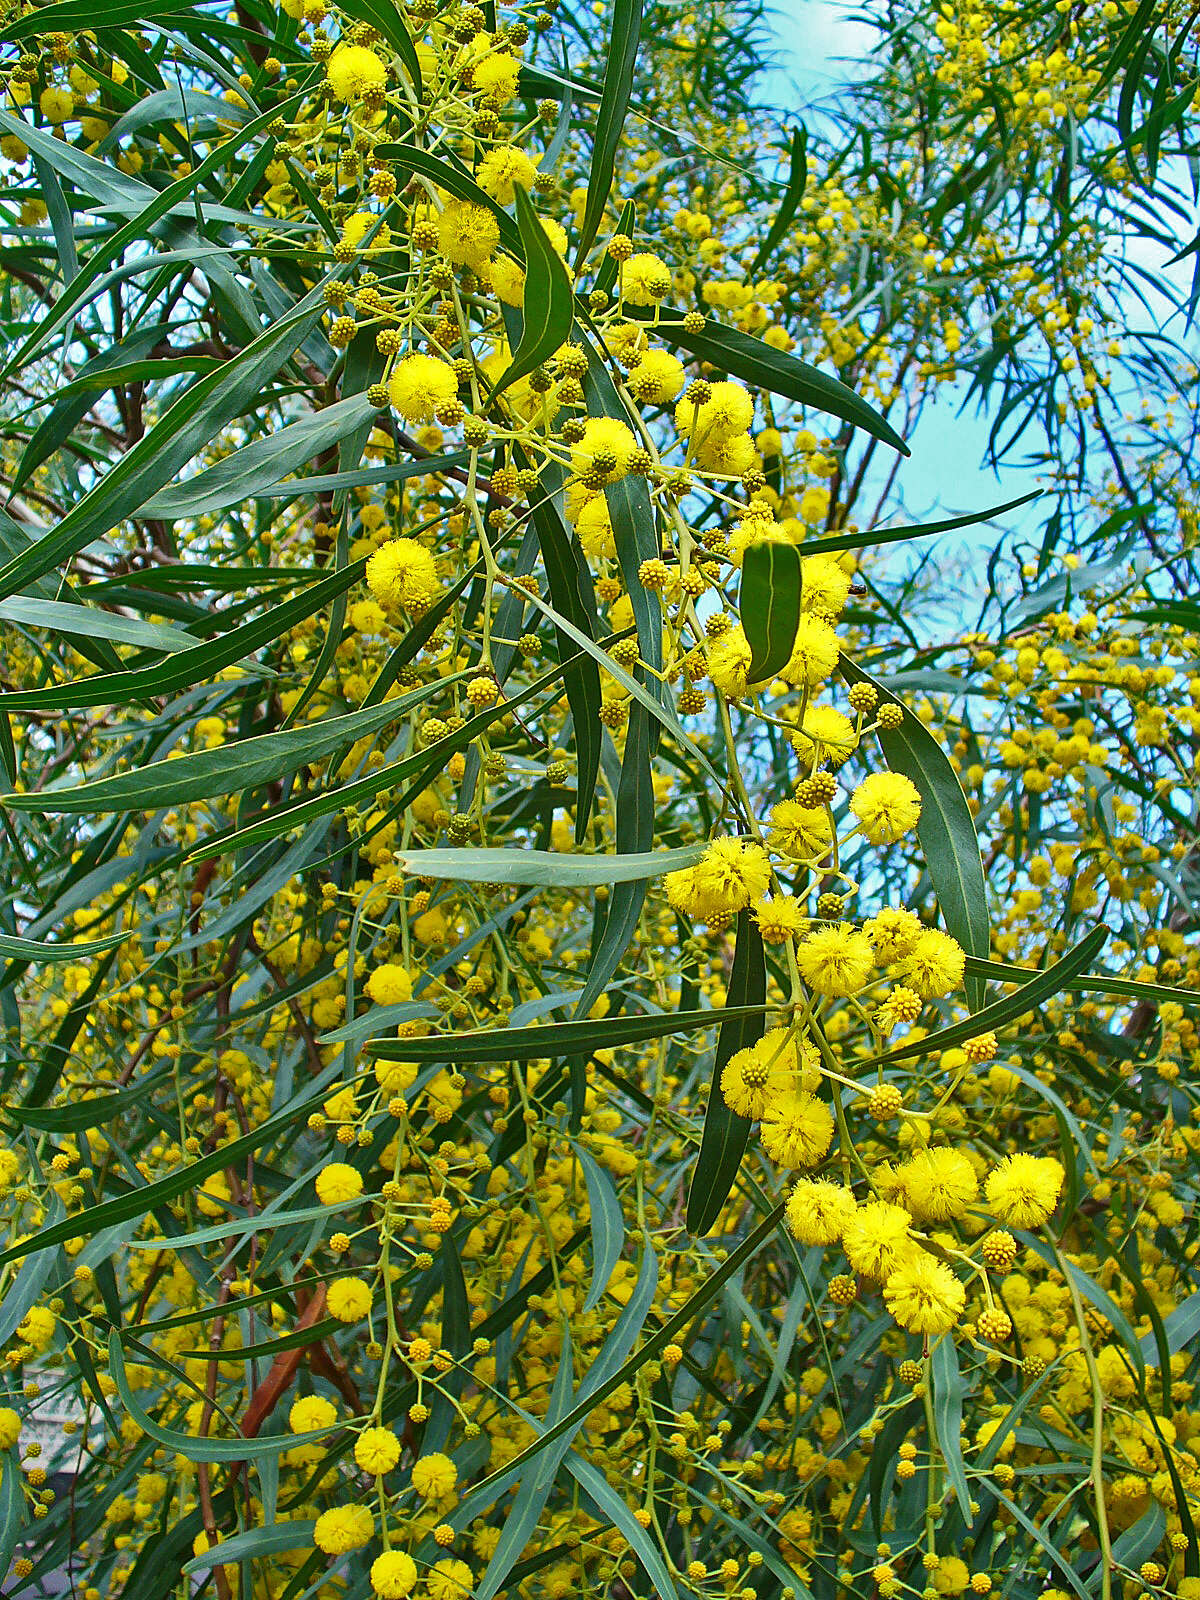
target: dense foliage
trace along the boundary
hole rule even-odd
[[[150,0],[0,5],[5,507],[0,512],[1,1123],[0,1563],[13,1596],[53,1579],[79,1597],[595,1597],[1200,1596],[1196,1159],[1200,1138],[1195,757],[1200,735],[1193,334],[1196,11],[1175,0],[973,0],[864,6],[876,49],[817,115],[764,106],[766,20],[753,2],[481,5],[392,0]],[[1018,498],[962,514],[954,406],[980,411]],[[906,477],[905,437],[943,432],[941,501]]]

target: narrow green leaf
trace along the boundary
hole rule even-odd
[[[79,943],[39,941],[0,934],[0,955],[16,960],[43,963],[83,961],[111,949],[128,939],[128,934],[116,933],[97,940]]]
[[[731,1014],[723,1021],[718,1038],[700,1151],[691,1179],[685,1224],[692,1235],[703,1235],[712,1228],[736,1182],[752,1123],[729,1109],[719,1082],[725,1065],[738,1050],[748,1047],[763,1036],[766,971],[761,935],[748,910],[738,914],[734,960],[726,999]],[[733,1008],[744,1009],[744,1015],[733,1014]]]
[[[792,655],[801,611],[801,553],[795,545],[778,542],[752,544],[746,549],[743,560],[739,607],[742,626],[751,649],[751,659],[747,674],[750,684],[759,683],[774,677],[786,666]]]
[[[364,1047],[374,1058],[413,1061],[445,1061],[464,1062],[518,1060],[547,1056],[564,1056],[624,1045],[712,1026],[731,1017],[761,1015],[762,1006],[741,1007],[576,1021],[517,1029],[496,1029],[404,1039],[372,1039]]]
[[[611,1177],[582,1146],[573,1143],[573,1153],[583,1169],[588,1196],[592,1247],[592,1278],[583,1308],[585,1314],[592,1310],[604,1294],[622,1250],[625,1238],[624,1216]]]
[[[597,235],[607,204],[613,180],[615,163],[629,106],[642,24],[643,0],[614,0],[612,27],[600,104],[597,110],[586,201],[580,227],[575,269],[577,275]]]
[[[880,702],[900,706],[904,718],[898,730],[878,730],[879,741],[889,768],[910,778],[920,793],[922,810],[916,831],[947,928],[968,955],[986,959],[989,953],[991,927],[986,887],[975,822],[957,776],[937,738],[894,695],[845,655],[841,657],[842,673],[848,683],[866,682],[876,689]],[[984,1002],[984,984],[978,977],[968,974],[966,981],[968,1004],[976,1011]]]
[[[784,236],[795,216],[806,188],[807,178],[807,128],[800,122],[791,135],[789,173],[785,191],[775,218],[759,251],[749,269],[749,275],[752,279],[758,274]]]
[[[164,624],[155,624],[79,604],[12,596],[0,602],[0,619],[61,634],[70,633],[109,640],[143,649],[172,653],[193,649],[197,642],[194,636],[179,628]]]
[[[636,854],[574,855],[564,852],[520,849],[432,848],[397,852],[395,866],[411,875],[454,881],[549,886],[571,889],[649,879],[694,865],[704,853],[704,844]]]
[[[182,1569],[186,1575],[209,1571],[213,1566],[232,1564],[245,1560],[252,1560],[297,1549],[309,1550],[313,1549],[313,1533],[316,1523],[315,1517],[280,1521],[234,1535],[189,1560]]]
[[[574,295],[566,267],[551,243],[525,190],[518,185],[515,190],[516,213],[525,253],[526,277],[522,311],[523,323],[521,337],[510,363],[492,390],[493,400],[511,384],[547,362],[569,337],[574,311]]]
[[[930,1373],[933,1391],[933,1410],[938,1442],[960,1513],[969,1530],[973,1521],[962,1449],[962,1410],[966,1387],[961,1374],[953,1332],[943,1335],[934,1346],[930,1359]]]

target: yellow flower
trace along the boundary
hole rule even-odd
[[[962,1216],[978,1195],[978,1182],[974,1167],[964,1153],[945,1147],[933,1147],[918,1152],[900,1167],[899,1174],[910,1210],[921,1220],[941,1222]]]
[[[859,1207],[845,1225],[842,1237],[843,1247],[849,1264],[855,1271],[878,1281],[887,1278],[900,1263],[910,1255],[915,1247],[910,1234],[911,1216],[904,1208],[885,1201],[871,1201]]]
[[[683,436],[695,435],[697,440],[710,436],[726,438],[745,433],[752,423],[754,414],[754,400],[746,389],[734,382],[722,381],[711,384],[710,397],[698,407],[685,394],[675,409],[675,425]]]
[[[623,298],[634,306],[646,307],[661,301],[671,292],[671,271],[660,257],[650,252],[641,252],[631,256],[623,265],[620,279]]]
[[[8,1407],[0,1407],[0,1449],[6,1450],[12,1447],[18,1440],[21,1430],[21,1420],[17,1412]]]
[[[802,613],[797,628],[790,659],[779,674],[790,684],[812,688],[828,679],[837,665],[839,649],[834,629],[825,621],[813,613]]]
[[[1039,1228],[1049,1217],[1057,1204],[1065,1176],[1063,1166],[1054,1157],[1040,1157],[1018,1151],[1006,1157],[989,1174],[985,1182],[985,1192],[988,1205],[999,1221],[1021,1228]]]
[[[745,695],[748,685],[748,671],[751,659],[751,649],[742,628],[737,626],[708,641],[705,647],[705,656],[709,674],[715,688],[728,699],[737,700]]]
[[[373,1297],[370,1287],[360,1279],[349,1277],[335,1280],[328,1287],[327,1304],[330,1314],[342,1323],[350,1323],[360,1320],[370,1311]]]
[[[921,812],[921,801],[919,793],[912,781],[902,774],[890,772],[875,772],[865,779],[855,788],[850,801],[850,809],[859,821],[864,834],[872,844],[894,843],[915,827]]]
[[[769,849],[793,860],[812,861],[825,857],[832,842],[833,830],[829,814],[824,807],[804,807],[792,799],[776,803],[770,814],[771,828],[767,840]]]
[[[803,1052],[816,1053],[812,1046],[789,1039],[787,1029],[774,1029],[752,1045],[735,1053],[723,1068],[720,1083],[722,1094],[729,1108],[738,1115],[751,1120],[758,1120],[772,1098],[787,1090],[801,1087],[800,1076],[806,1064]]]
[[[411,423],[426,423],[431,421],[440,409],[456,399],[458,386],[453,368],[446,362],[424,354],[412,354],[393,369],[389,384],[389,392],[392,404],[405,420]]]
[[[936,929],[929,929],[921,934],[900,966],[900,977],[924,1000],[948,994],[960,986],[965,968],[965,952],[951,936]]]
[[[917,1251],[898,1265],[885,1281],[883,1292],[886,1306],[898,1325],[910,1332],[927,1336],[945,1333],[954,1326],[965,1305],[965,1291],[950,1268],[924,1251]]]
[[[443,1453],[437,1452],[419,1458],[414,1464],[412,1470],[412,1486],[423,1500],[443,1501],[453,1493],[457,1480],[457,1469],[453,1461]]]
[[[874,964],[874,952],[870,941],[865,934],[846,924],[838,924],[817,929],[797,948],[796,957],[798,968],[807,985],[816,993],[833,997],[842,997],[856,994],[868,983]]]
[[[498,245],[500,236],[499,222],[492,211],[483,206],[466,201],[450,200],[438,218],[439,249],[452,264],[477,270],[490,260]]]
[[[49,124],[59,125],[68,120],[74,112],[75,99],[70,89],[52,84],[44,89],[39,98],[39,107],[43,116]]]
[[[682,363],[667,351],[653,349],[645,351],[628,375],[627,386],[636,399],[647,404],[665,404],[675,399],[683,388],[685,373]]]
[[[410,1556],[401,1551],[387,1551],[375,1559],[371,1566],[370,1581],[374,1593],[386,1600],[401,1600],[410,1593],[416,1584],[418,1575],[416,1565]]]
[[[520,64],[513,56],[505,52],[497,52],[483,58],[472,66],[471,79],[473,87],[498,105],[504,105],[516,94],[519,80]]]
[[[348,1505],[327,1510],[317,1518],[313,1535],[315,1545],[328,1555],[340,1555],[364,1547],[374,1535],[374,1518],[370,1509],[363,1505]]]
[[[329,1428],[337,1422],[337,1409],[327,1398],[314,1395],[299,1398],[291,1406],[288,1418],[290,1431],[297,1434]]]
[[[720,838],[712,841],[694,870],[694,886],[705,915],[740,911],[763,898],[770,885],[770,862],[760,845],[742,838]]]
[[[317,1176],[315,1182],[317,1196],[323,1204],[332,1205],[357,1198],[363,1192],[363,1179],[357,1169],[345,1163],[336,1162],[325,1166]]]
[[[408,1002],[412,999],[413,988],[411,976],[404,967],[396,963],[386,963],[374,969],[366,983],[366,993],[377,1004],[392,1004]]]
[[[329,58],[327,69],[328,81],[336,99],[343,104],[359,103],[365,95],[382,92],[386,84],[386,68],[375,52],[361,45],[340,44]]]
[[[792,1168],[816,1165],[826,1154],[832,1141],[834,1125],[832,1113],[825,1102],[808,1093],[785,1090],[774,1097],[763,1111],[760,1128],[761,1141],[769,1157],[779,1165]]]
[[[393,1469],[398,1461],[401,1450],[400,1441],[390,1428],[379,1426],[364,1429],[355,1441],[354,1452],[355,1460],[361,1469],[376,1476],[382,1475]]]
[[[798,937],[808,924],[808,919],[801,904],[797,899],[784,895],[772,895],[751,911],[765,944],[783,944],[787,939]]]
[[[578,477],[592,470],[598,457],[603,463],[612,460],[605,475],[605,483],[613,483],[626,476],[639,446],[631,430],[623,423],[615,419],[601,417],[587,419],[581,439],[571,447],[571,471]]]
[[[415,540],[402,536],[385,543],[369,557],[366,572],[368,585],[377,601],[388,611],[427,605],[438,589],[436,562],[431,553]]]
[[[874,947],[877,964],[884,966],[894,963],[908,954],[924,930],[918,917],[910,911],[900,908],[885,908],[864,924],[864,931],[871,940]]]
[[[533,188],[537,170],[533,162],[525,152],[514,146],[508,145],[494,148],[486,153],[476,170],[476,180],[483,191],[504,206],[512,205],[517,186],[527,191]]]
[[[808,707],[799,728],[790,736],[794,749],[804,760],[817,761],[827,756],[836,764],[842,763],[857,748],[858,736],[851,721],[834,707],[826,704],[815,704]]]
[[[467,1600],[473,1589],[473,1575],[469,1566],[464,1561],[454,1558],[446,1558],[437,1562],[426,1575],[426,1590],[431,1600]]]
[[[839,1240],[857,1205],[850,1190],[833,1181],[801,1179],[794,1186],[788,1198],[786,1216],[788,1229],[805,1246],[827,1245]]]
[[[834,618],[841,612],[849,593],[851,577],[837,562],[826,555],[816,555],[802,559],[802,609]],[[763,449],[759,435],[759,449]]]

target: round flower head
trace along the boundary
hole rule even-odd
[[[674,419],[678,431],[685,436],[694,434],[697,441],[709,436],[726,438],[747,433],[754,417],[754,399],[745,388],[734,382],[720,381],[710,385],[710,397],[698,407],[685,395],[677,405]]]
[[[693,869],[695,889],[705,915],[741,911],[764,897],[770,885],[770,863],[761,846],[741,838],[719,838],[709,844],[702,859]]]
[[[828,556],[816,555],[802,559],[802,609],[833,618],[839,616],[849,594],[851,577],[837,562]]]
[[[827,856],[833,837],[832,821],[825,807],[803,807],[797,801],[787,800],[776,803],[770,814],[771,827],[767,841],[769,848],[776,853],[796,861],[817,861]]]
[[[387,1005],[411,1001],[413,992],[412,979],[406,968],[396,963],[386,963],[373,970],[366,982],[366,993],[375,1003]]]
[[[978,1182],[974,1168],[966,1155],[959,1151],[939,1146],[919,1151],[900,1167],[899,1172],[907,1204],[913,1215],[924,1221],[941,1222],[962,1216],[978,1195]]]
[[[965,1305],[965,1291],[951,1269],[926,1251],[915,1251],[907,1260],[900,1262],[884,1283],[884,1299],[889,1311],[899,1326],[910,1332],[926,1336],[943,1334],[955,1325]]]
[[[383,1600],[402,1600],[412,1592],[418,1582],[418,1570],[412,1558],[406,1552],[391,1550],[383,1553],[373,1561],[370,1572],[370,1582],[373,1592]]]
[[[342,233],[343,241],[357,247],[380,219],[373,212],[363,211],[352,214],[343,224]],[[381,223],[372,238],[369,250],[381,250],[387,248],[391,241],[391,231],[386,223]]]
[[[801,1064],[794,1043],[787,1039],[787,1030],[775,1029],[754,1044],[735,1053],[722,1070],[720,1086],[727,1105],[736,1114],[750,1120],[758,1120],[771,1100],[784,1091],[799,1088],[798,1068]]]
[[[1064,1169],[1056,1159],[1017,1152],[1004,1158],[989,1174],[985,1182],[985,1192],[988,1206],[1000,1222],[1024,1229],[1040,1227],[1049,1217],[1057,1205],[1064,1179]]]
[[[816,993],[833,997],[843,997],[856,994],[868,984],[874,965],[874,952],[870,941],[865,934],[846,924],[839,924],[818,928],[797,948],[796,957],[798,968],[808,987]]]
[[[414,1464],[412,1470],[412,1485],[417,1494],[423,1499],[433,1501],[443,1501],[453,1494],[457,1481],[457,1469],[453,1461],[443,1453],[436,1452],[419,1458]]]
[[[438,585],[436,564],[433,555],[418,542],[409,538],[402,537],[385,542],[368,560],[366,574],[368,585],[377,601],[389,612],[426,606],[436,593]]]
[[[355,1440],[354,1453],[356,1462],[361,1469],[376,1476],[382,1475],[392,1470],[398,1462],[401,1451],[400,1441],[390,1428],[375,1426],[363,1430]]]
[[[575,519],[575,525],[584,553],[594,560],[602,556],[613,558],[616,554],[614,535],[610,512],[605,494],[601,492],[589,497],[579,511]]]
[[[56,126],[69,120],[73,114],[75,102],[73,92],[65,87],[51,85],[43,90],[39,98],[39,109],[47,122]]]
[[[911,780],[902,774],[891,772],[877,772],[868,776],[855,788],[850,801],[850,809],[859,821],[864,834],[872,844],[888,844],[898,840],[915,827],[921,813],[921,796]]]
[[[361,45],[340,44],[330,56],[327,67],[328,82],[336,99],[343,104],[357,104],[365,95],[381,93],[386,86],[386,68],[375,52]]]
[[[651,252],[641,252],[633,255],[625,262],[621,270],[620,283],[623,298],[634,306],[647,307],[665,299],[670,292],[672,280],[670,270],[661,258]]]
[[[728,699],[739,700],[745,695],[748,685],[748,673],[752,651],[741,626],[735,626],[705,644],[705,657],[710,677],[715,688]]]
[[[695,462],[701,470],[723,479],[739,478],[760,467],[760,461],[752,439],[748,433],[729,435],[710,433],[703,438],[696,451]]]
[[[858,1208],[843,1228],[842,1243],[848,1262],[855,1271],[878,1281],[886,1279],[904,1259],[908,1258],[916,1247],[910,1236],[911,1216],[904,1208],[886,1201],[871,1201]]]
[[[900,973],[904,983],[925,1000],[949,994],[961,985],[965,966],[965,952],[950,935],[934,928],[922,932],[901,964]]]
[[[492,211],[483,206],[466,201],[452,200],[446,204],[438,219],[438,237],[440,251],[452,264],[478,270],[488,262],[498,246],[500,235],[499,223]]]
[[[791,1169],[817,1165],[826,1154],[832,1141],[834,1128],[833,1115],[825,1102],[808,1093],[788,1090],[776,1095],[764,1109],[760,1126],[760,1138],[769,1157],[780,1166]]]
[[[839,651],[836,635],[828,623],[814,614],[802,613],[797,628],[791,656],[780,675],[790,684],[812,688],[828,679],[836,667]]]
[[[593,470],[598,459],[603,464],[608,464],[605,475],[605,483],[613,483],[626,476],[639,447],[633,433],[626,425],[615,419],[601,417],[588,419],[581,439],[571,447],[571,469],[573,474],[581,476]]]
[[[21,1420],[19,1414],[10,1407],[0,1407],[0,1449],[9,1450],[18,1440],[21,1430]]]
[[[791,742],[798,755],[806,761],[818,761],[827,757],[835,764],[843,763],[856,749],[859,741],[853,723],[841,712],[828,704],[814,704],[807,708],[800,726],[791,736]]]
[[[347,1324],[361,1320],[370,1311],[373,1298],[370,1287],[360,1279],[349,1277],[335,1280],[328,1286],[327,1305],[330,1314],[338,1320]]]
[[[313,1534],[314,1544],[328,1555],[342,1555],[361,1548],[369,1542],[375,1533],[373,1512],[365,1505],[350,1505],[328,1509],[317,1518]]]
[[[697,889],[694,868],[683,868],[670,873],[664,877],[663,884],[668,902],[675,911],[689,918],[698,918],[703,916],[699,894]]]
[[[794,1185],[787,1202],[786,1219],[788,1228],[798,1241],[807,1246],[826,1246],[838,1240],[856,1209],[856,1202],[850,1190],[833,1181],[801,1179]]]
[[[291,1432],[298,1434],[325,1429],[333,1426],[337,1420],[337,1409],[328,1399],[316,1395],[299,1398],[293,1403],[288,1414],[288,1423]]]
[[[454,370],[448,363],[428,355],[413,354],[401,361],[392,372],[389,384],[389,393],[392,404],[405,420],[412,423],[427,423],[433,420],[438,410],[456,399],[458,385]]]
[[[471,84],[475,90],[487,96],[489,101],[501,107],[514,97],[517,92],[521,64],[508,52],[496,52],[483,57],[471,67]]]
[[[808,925],[808,919],[801,904],[797,899],[783,895],[772,895],[752,909],[752,914],[765,944],[783,944],[788,938],[797,938]]]
[[[322,1204],[329,1205],[343,1203],[357,1198],[363,1193],[363,1179],[357,1169],[345,1163],[335,1162],[324,1167],[317,1175],[315,1182],[316,1193]]]
[[[476,173],[476,180],[485,193],[505,206],[512,204],[517,186],[526,191],[532,189],[536,176],[536,167],[528,155],[516,146],[498,146],[487,152],[480,163]]]
[[[474,1580],[470,1567],[464,1561],[454,1558],[446,1558],[437,1562],[426,1575],[425,1590],[432,1600],[468,1600],[473,1590]]]
[[[636,399],[647,404],[665,404],[675,399],[682,390],[686,373],[681,362],[667,351],[652,349],[644,353],[628,375],[627,386]]]

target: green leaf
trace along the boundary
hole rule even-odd
[[[791,133],[789,176],[776,216],[759,251],[749,269],[748,275],[751,279],[757,276],[785,234],[795,216],[806,187],[807,177],[807,129],[802,122]]]
[[[661,1554],[647,1532],[638,1522],[626,1502],[595,1466],[573,1451],[567,1453],[565,1464],[583,1491],[623,1536],[650,1579],[661,1600],[678,1600],[677,1591]]]
[[[685,1225],[693,1235],[703,1235],[712,1228],[734,1186],[748,1139],[751,1123],[728,1107],[719,1083],[724,1066],[736,1052],[755,1043],[763,1034],[766,970],[761,934],[747,909],[738,913],[734,961],[727,994],[727,1007],[746,1008],[746,1015],[730,1015],[722,1024],[718,1038],[700,1151],[690,1184]]]
[[[97,940],[79,943],[38,941],[0,934],[0,955],[16,960],[43,963],[83,961],[109,950],[125,941],[129,936],[124,933],[116,933]]]
[[[423,83],[418,54],[413,40],[405,26],[400,9],[384,0],[344,0],[342,8],[346,14],[371,24],[399,55],[416,92],[417,102],[423,98]]]
[[[262,490],[274,490],[279,481],[342,440],[378,412],[363,394],[355,394],[241,447],[214,466],[177,485],[162,490],[140,508],[140,515],[178,521],[211,514],[255,498]]]
[[[962,1449],[962,1422],[963,1400],[966,1390],[959,1366],[957,1350],[952,1332],[943,1335],[934,1346],[930,1359],[933,1409],[938,1442],[960,1512],[969,1530],[973,1520]]]
[[[1108,928],[1097,925],[1056,963],[1041,971],[1015,994],[988,1004],[963,1021],[932,1032],[855,1066],[860,1074],[877,1067],[884,1068],[900,1061],[928,1055],[950,1048],[985,1031],[995,1031],[1029,1011],[1035,1011],[1047,1000],[1069,988],[1072,977],[1095,958],[1107,940]]]
[[[702,333],[690,333],[679,313],[661,313],[655,326],[658,336],[755,387],[834,416],[863,430],[907,456],[911,453],[901,437],[883,417],[840,380],[740,330],[707,319]],[[643,315],[630,307],[630,315]]]
[[[450,679],[442,679],[382,704],[294,729],[264,735],[154,763],[71,789],[12,794],[3,798],[3,803],[17,810],[56,814],[148,809],[185,804],[252,789],[328,756],[402,718],[409,710],[443,688]]]
[[[492,1029],[417,1038],[368,1040],[365,1049],[374,1058],[410,1061],[478,1062],[528,1059],[545,1056],[564,1056],[605,1049],[710,1027],[730,1017],[760,1015],[762,1006],[752,1006],[575,1021],[517,1029]]]
[[[1108,994],[1156,1003],[1175,1002],[1185,1006],[1200,1007],[1200,992],[1167,985],[1161,985],[1097,974],[1076,975],[1062,985],[1064,990]],[[1040,969],[1026,968],[999,962],[968,957],[967,970],[983,978],[1008,983],[1025,984],[1038,977]]]
[[[892,528],[865,530],[857,533],[831,536],[805,541],[801,548],[801,554],[806,555],[873,548],[895,542],[903,542],[985,522],[1025,505],[1040,497],[1042,491],[1034,491],[1010,501],[984,510],[926,523]]]
[[[194,636],[179,628],[163,624],[154,624],[94,608],[86,605],[11,596],[0,602],[0,619],[31,627],[46,629],[59,634],[70,633],[96,638],[102,638],[144,649],[162,652],[177,652],[194,648],[197,642]]]
[[[904,720],[895,731],[878,730],[879,742],[889,767],[912,780],[921,795],[921,814],[916,831],[946,925],[968,956],[986,958],[990,950],[990,923],[986,887],[975,822],[957,776],[938,740],[901,702],[868,673],[843,654],[841,661],[843,677],[851,684],[865,681],[876,689],[880,702],[900,707]],[[966,988],[969,1006],[976,1011],[984,1002],[984,984],[977,976],[967,975]]]
[[[515,190],[516,213],[524,248],[526,267],[522,334],[510,364],[491,391],[493,401],[506,387],[546,363],[569,337],[574,311],[574,295],[565,264],[553,247],[525,190],[518,185]]]
[[[108,1124],[170,1081],[171,1071],[165,1070],[150,1075],[134,1086],[114,1093],[79,1099],[67,1105],[54,1107],[39,1107],[12,1105],[4,1108],[4,1113],[22,1125],[49,1132],[76,1132]]]
[[[101,15],[89,0],[57,0],[57,2],[39,8],[7,25],[0,34],[0,39],[17,40],[30,37],[46,30],[72,32],[99,26],[114,27],[126,23],[137,25],[149,23],[156,18],[194,10],[197,0],[110,0]]]
[[[586,200],[580,225],[575,270],[577,275],[598,233],[613,182],[614,166],[631,97],[643,15],[642,0],[614,0],[612,11],[613,19],[600,104],[597,110]]]
[[[625,855],[574,855],[563,852],[514,848],[510,849],[434,848],[396,852],[397,869],[416,876],[454,881],[549,886],[571,889],[649,879],[694,865],[704,855],[704,844],[667,850]]]
[[[20,1449],[15,1445],[0,1454],[0,1572],[8,1573],[15,1549],[24,1529],[25,1517],[24,1479],[21,1470]]]
[[[446,159],[407,143],[376,145],[375,155],[390,162],[398,169],[405,169],[428,179],[457,198],[482,207],[494,214],[499,226],[501,243],[519,260],[524,262],[524,248],[520,232],[513,220],[475,181],[470,172],[456,161]]]
[[[604,1294],[623,1247],[625,1236],[624,1216],[610,1175],[580,1145],[572,1144],[573,1153],[583,1169],[588,1196],[593,1262],[591,1283],[582,1309],[585,1314],[592,1310]]]
[[[298,1518],[247,1530],[232,1536],[189,1560],[182,1569],[185,1575],[205,1572],[217,1565],[233,1564],[245,1560],[252,1560],[297,1549],[312,1550],[316,1518]]]
[[[801,553],[795,545],[778,542],[752,544],[746,549],[743,560],[739,607],[742,626],[751,647],[751,659],[747,674],[750,684],[772,679],[786,666],[793,652],[801,610]]]

